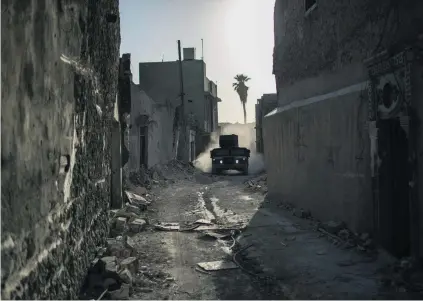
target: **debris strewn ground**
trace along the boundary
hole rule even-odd
[[[97,249],[97,257],[88,273],[81,298],[90,299],[299,299],[390,298],[394,296],[404,298],[418,297],[422,287],[420,271],[414,262],[405,259],[396,263],[386,254],[378,250],[369,234],[350,231],[344,223],[335,221],[322,222],[315,219],[309,211],[280,202],[275,206],[267,197],[266,175],[213,177],[195,170],[191,165],[175,161],[143,173],[143,185],[132,183],[125,190],[125,205],[121,210],[110,210],[110,236],[106,245]]]

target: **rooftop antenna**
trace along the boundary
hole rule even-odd
[[[164,60],[164,53],[162,53],[162,63]]]

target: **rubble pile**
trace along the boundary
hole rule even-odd
[[[196,170],[192,164],[193,163],[188,163],[177,160],[173,160],[165,164],[158,164],[149,169],[147,169],[144,167],[137,171],[129,174],[129,183],[126,184],[126,187],[132,187],[132,185],[140,186],[145,187],[149,190],[155,185],[159,185],[163,186],[170,183],[173,183],[177,180],[184,179],[188,179],[192,180]]]
[[[341,222],[330,221],[325,223],[318,223],[317,228],[318,231],[325,235],[331,240],[333,244],[341,246],[342,248],[349,249],[356,248],[358,251],[366,253],[370,255],[375,255],[377,251],[376,245],[375,245],[373,240],[368,233],[361,233],[363,234],[356,233],[348,229],[345,223]]]
[[[247,191],[256,192],[260,192],[264,194],[266,194],[268,190],[267,187],[267,175],[265,174],[263,174],[253,179],[248,180],[245,182]]]
[[[310,211],[302,208],[297,208],[289,203],[282,203],[277,206],[290,212],[296,217],[309,220],[316,225],[316,230],[320,232],[321,236],[325,236],[335,245],[348,249],[356,248],[358,251],[363,252],[369,255],[375,255],[377,251],[376,245],[371,237],[368,233],[356,233],[350,230],[344,222],[331,221],[325,222],[320,222],[313,217]]]
[[[148,223],[148,220],[144,213],[147,208],[151,203],[151,199],[146,199],[152,196],[146,193],[142,196],[134,193],[130,191],[125,191],[125,195],[127,201],[122,209],[110,210],[109,222],[110,224],[110,237],[114,237],[125,234],[134,234],[143,231]],[[142,192],[142,189],[139,190]]]

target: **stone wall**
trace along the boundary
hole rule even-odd
[[[278,90],[296,81],[317,75],[323,72],[332,72],[352,63],[362,61],[391,46],[398,46],[415,38],[423,26],[423,2],[418,0],[394,1],[378,0],[326,0],[322,1],[318,0],[316,8],[306,15],[305,8],[305,1],[276,0],[274,14],[275,45],[274,52],[274,69]]]
[[[66,0],[21,2],[8,0],[2,2],[1,28],[2,32],[2,96],[1,125],[1,160],[2,164],[1,203],[1,270],[3,299],[75,299],[96,248],[107,236],[107,210],[110,204],[110,130],[117,93],[120,34],[118,0],[90,0],[86,1]]]

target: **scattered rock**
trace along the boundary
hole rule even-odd
[[[126,223],[126,218],[122,217],[119,217],[115,219],[115,229],[118,231],[122,231],[122,233],[125,229]]]
[[[147,223],[146,222],[144,219],[136,219],[129,223],[129,228],[131,232],[136,233],[141,232],[145,227]]]
[[[125,258],[120,264],[120,267],[123,269],[128,269],[133,275],[137,274],[138,270],[138,259],[135,257],[127,257],[129,258]]]
[[[116,239],[109,238],[111,239],[107,239],[107,251],[106,253],[111,256],[122,257],[128,257],[132,255],[131,249],[128,250],[128,249],[124,247],[123,241]]]
[[[116,290],[112,291],[109,292],[111,301],[112,300],[127,300],[129,299],[130,291],[130,286],[131,285],[123,283],[120,288]]]
[[[346,228],[345,223],[341,222],[329,221],[329,222],[320,224],[319,227],[331,234],[336,235],[342,230]]]
[[[141,196],[136,194],[129,191],[125,191],[126,195],[128,198],[130,204],[138,207],[142,210],[145,210],[150,203],[150,202],[145,199],[145,198]]]
[[[338,235],[341,239],[346,240],[348,240],[350,236],[350,232],[346,229],[343,229],[339,231]]]
[[[107,257],[102,257],[101,260],[104,263],[105,267],[105,272],[117,273],[117,260],[116,256],[105,256]]]
[[[123,282],[128,284],[132,284],[132,276],[131,272],[127,269],[122,270],[119,274],[119,276]]]
[[[127,204],[126,206],[126,210],[129,212],[131,212],[137,215],[140,215],[141,213],[141,209],[137,206],[131,204]]]

